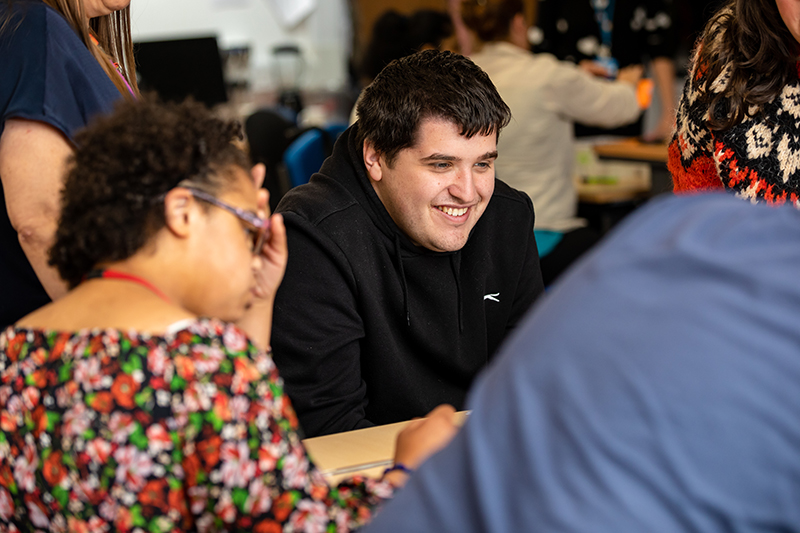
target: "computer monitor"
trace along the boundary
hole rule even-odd
[[[181,101],[190,95],[196,100],[210,107],[227,101],[227,97],[222,64],[216,37],[209,36],[171,40],[138,42],[133,45],[140,87],[144,91],[155,90],[164,101]]]

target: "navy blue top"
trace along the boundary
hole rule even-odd
[[[59,130],[69,139],[96,114],[110,111],[121,94],[66,20],[58,13],[41,2],[14,0],[13,5],[14,19],[0,36],[0,135],[8,118],[21,118],[44,122]],[[0,327],[14,322],[26,314],[47,303],[49,299],[24,254],[7,215],[3,190],[0,182]],[[0,0],[0,19],[8,13],[7,1]]]
[[[659,200],[631,217],[622,228],[566,275],[534,308],[487,372],[481,375],[467,402],[473,413],[453,442],[419,469],[395,499],[382,510],[367,531],[394,532],[595,532],[800,532],[800,212],[794,208],[752,205],[725,194]]]

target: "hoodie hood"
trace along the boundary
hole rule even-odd
[[[450,264],[457,287],[459,316],[459,327],[463,328],[463,311],[460,269],[460,250],[449,252],[437,252],[415,245],[410,239],[397,225],[387,211],[372,185],[363,161],[363,146],[357,142],[358,132],[358,121],[341,135],[335,144],[333,154],[322,165],[320,173],[338,182],[347,189],[364,209],[377,228],[392,241],[394,248],[394,263],[400,277],[403,290],[406,323],[410,326],[411,320],[408,298],[408,289],[403,262],[403,256],[422,255],[431,255],[450,256]]]

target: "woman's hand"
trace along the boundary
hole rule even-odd
[[[260,256],[260,268],[255,270],[256,285],[254,291],[256,298],[272,302],[285,273],[288,257],[288,251],[286,233],[282,215],[276,214],[269,218],[268,234],[262,246]]]
[[[451,405],[442,404],[430,412],[425,418],[412,420],[397,436],[394,461],[414,470],[430,456],[448,444],[459,430],[454,421],[455,410]],[[401,486],[405,484],[407,474],[398,470],[386,474],[385,479],[395,486]]]

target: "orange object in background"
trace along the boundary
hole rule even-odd
[[[654,83],[652,79],[646,78],[640,80],[637,85],[637,98],[639,106],[642,110],[649,108],[652,102],[654,87]]]

